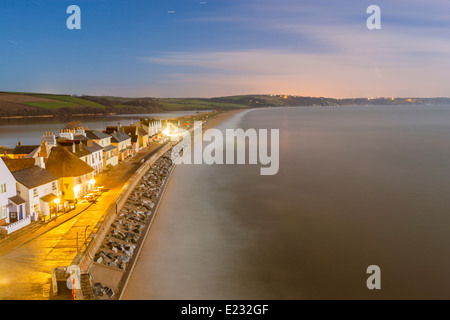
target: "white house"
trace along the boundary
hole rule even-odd
[[[33,217],[44,216],[44,217],[60,211],[59,184],[58,177],[45,169],[38,166],[33,166],[33,167],[13,172],[12,174],[17,182],[17,191],[21,198],[25,199],[26,205],[27,213]]]
[[[88,141],[82,141],[83,145],[84,150],[85,149],[91,153],[88,157],[88,161],[87,164],[91,166],[95,171],[95,174],[98,174],[102,172],[104,168],[103,165],[103,147],[102,147],[94,141],[90,140],[86,140]]]
[[[112,137],[111,136],[99,131],[92,131],[86,130],[85,133],[87,138],[91,141],[95,142],[103,148],[103,157],[102,155],[103,163],[103,169],[106,169],[108,165],[115,166],[118,164],[118,151],[117,147],[113,146],[111,142]]]
[[[0,157],[0,233],[4,234],[8,234],[17,230],[29,224],[30,222],[30,218],[25,216],[25,201],[21,197],[17,195],[16,188],[16,180]]]
[[[4,225],[10,223],[9,216],[9,198],[15,196],[16,196],[16,182],[13,176],[7,167],[0,158],[0,225]]]

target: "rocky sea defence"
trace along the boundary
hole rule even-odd
[[[100,300],[118,299],[117,291],[120,291],[131,271],[134,262],[139,254],[139,249],[146,235],[149,231],[150,226],[155,214],[164,189],[172,171],[176,165],[177,161],[182,155],[182,151],[177,155],[172,154],[173,146],[156,160],[135,186],[120,209],[115,219],[111,224],[107,233],[95,255],[93,261],[97,267],[102,267],[104,274],[111,274],[111,279],[120,273],[118,281],[113,281],[108,284],[103,283],[94,279],[92,287],[94,298]],[[180,141],[177,146],[187,147],[187,141]]]
[[[104,265],[118,270],[127,271],[130,263],[140,242],[139,242],[153,216],[163,188],[174,165],[170,157],[171,150],[169,150],[155,162],[152,166],[143,176],[139,183],[133,190],[120,210],[117,217],[111,226],[102,244],[94,257],[94,263]],[[108,287],[104,286],[100,283],[94,283],[94,292],[97,299],[109,299],[115,295]]]

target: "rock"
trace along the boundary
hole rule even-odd
[[[115,293],[114,290],[106,286],[104,288],[104,292],[105,292],[109,299],[114,296]]]
[[[121,261],[124,262],[129,262],[130,258],[129,256],[125,256],[121,255],[117,258]]]
[[[93,291],[95,295],[95,296],[100,297],[104,296],[103,295],[103,288],[101,284],[102,283],[95,283],[93,287]]]

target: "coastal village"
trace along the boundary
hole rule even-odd
[[[57,133],[43,131],[39,145],[24,145],[19,141],[14,148],[0,147],[0,255],[15,249],[69,222],[68,229],[51,240],[43,253],[46,261],[36,260],[30,267],[29,274],[22,274],[21,279],[1,294],[6,297],[12,298],[24,295],[25,290],[32,290],[26,295],[31,299],[40,299],[41,295],[47,299],[65,300],[70,299],[83,300],[118,299],[134,263],[138,252],[154,217],[166,183],[174,166],[170,155],[172,147],[182,141],[182,136],[193,131],[195,121],[206,122],[220,112],[214,111],[164,120],[143,118],[139,122],[126,125],[107,126],[103,131],[91,130],[76,123],[69,123]],[[67,279],[76,279],[76,269],[79,275],[78,286],[73,283],[72,290],[68,290]],[[27,275],[33,278],[27,281]],[[37,271],[43,268],[44,272]]]
[[[152,144],[163,144],[171,140],[179,140],[179,133],[188,129],[192,126],[194,117],[189,123],[189,117],[183,119],[184,123],[180,123],[180,119],[172,121],[145,118],[136,123],[132,123],[128,125],[107,126],[103,131],[95,130],[89,130],[81,126],[61,129],[59,133],[49,132],[43,132],[40,143],[35,145],[24,145],[19,141],[15,148],[0,147],[0,236],[9,235],[35,222],[44,222],[49,220],[60,212],[67,212],[74,209],[79,202],[94,201],[95,196],[105,191],[104,186],[98,184],[96,178],[101,175],[104,181],[110,172],[121,163],[135,156],[140,150],[144,150]]]
[[[42,134],[40,144],[32,145],[24,145],[19,141],[15,148],[0,147],[0,234],[8,235],[34,222],[43,221],[50,218],[54,214],[74,208],[79,201],[89,200],[89,196],[101,191],[102,186],[96,186],[96,176],[100,175],[105,171],[111,170],[121,162],[133,156],[153,142],[163,143],[168,139],[162,132],[162,123],[160,119],[149,120],[144,119],[137,123],[126,126],[119,125],[106,127],[104,131],[88,130],[82,127],[77,127],[70,129],[61,129],[60,133],[46,132]]]

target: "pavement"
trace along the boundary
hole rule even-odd
[[[87,247],[91,239],[90,235],[95,233],[97,228],[104,219],[110,205],[115,201],[123,187],[134,173],[141,165],[141,160],[147,159],[162,146],[158,143],[153,143],[148,147],[140,151],[135,157],[129,158],[117,166],[109,175],[105,173],[101,176],[96,177],[97,185],[102,185],[109,190],[97,198],[97,203],[78,203],[75,210],[65,213],[61,213],[47,222],[35,222],[24,228],[15,232],[9,236],[0,239],[0,290],[0,299],[21,300],[46,300],[51,298],[51,268],[70,265],[76,256]]]

